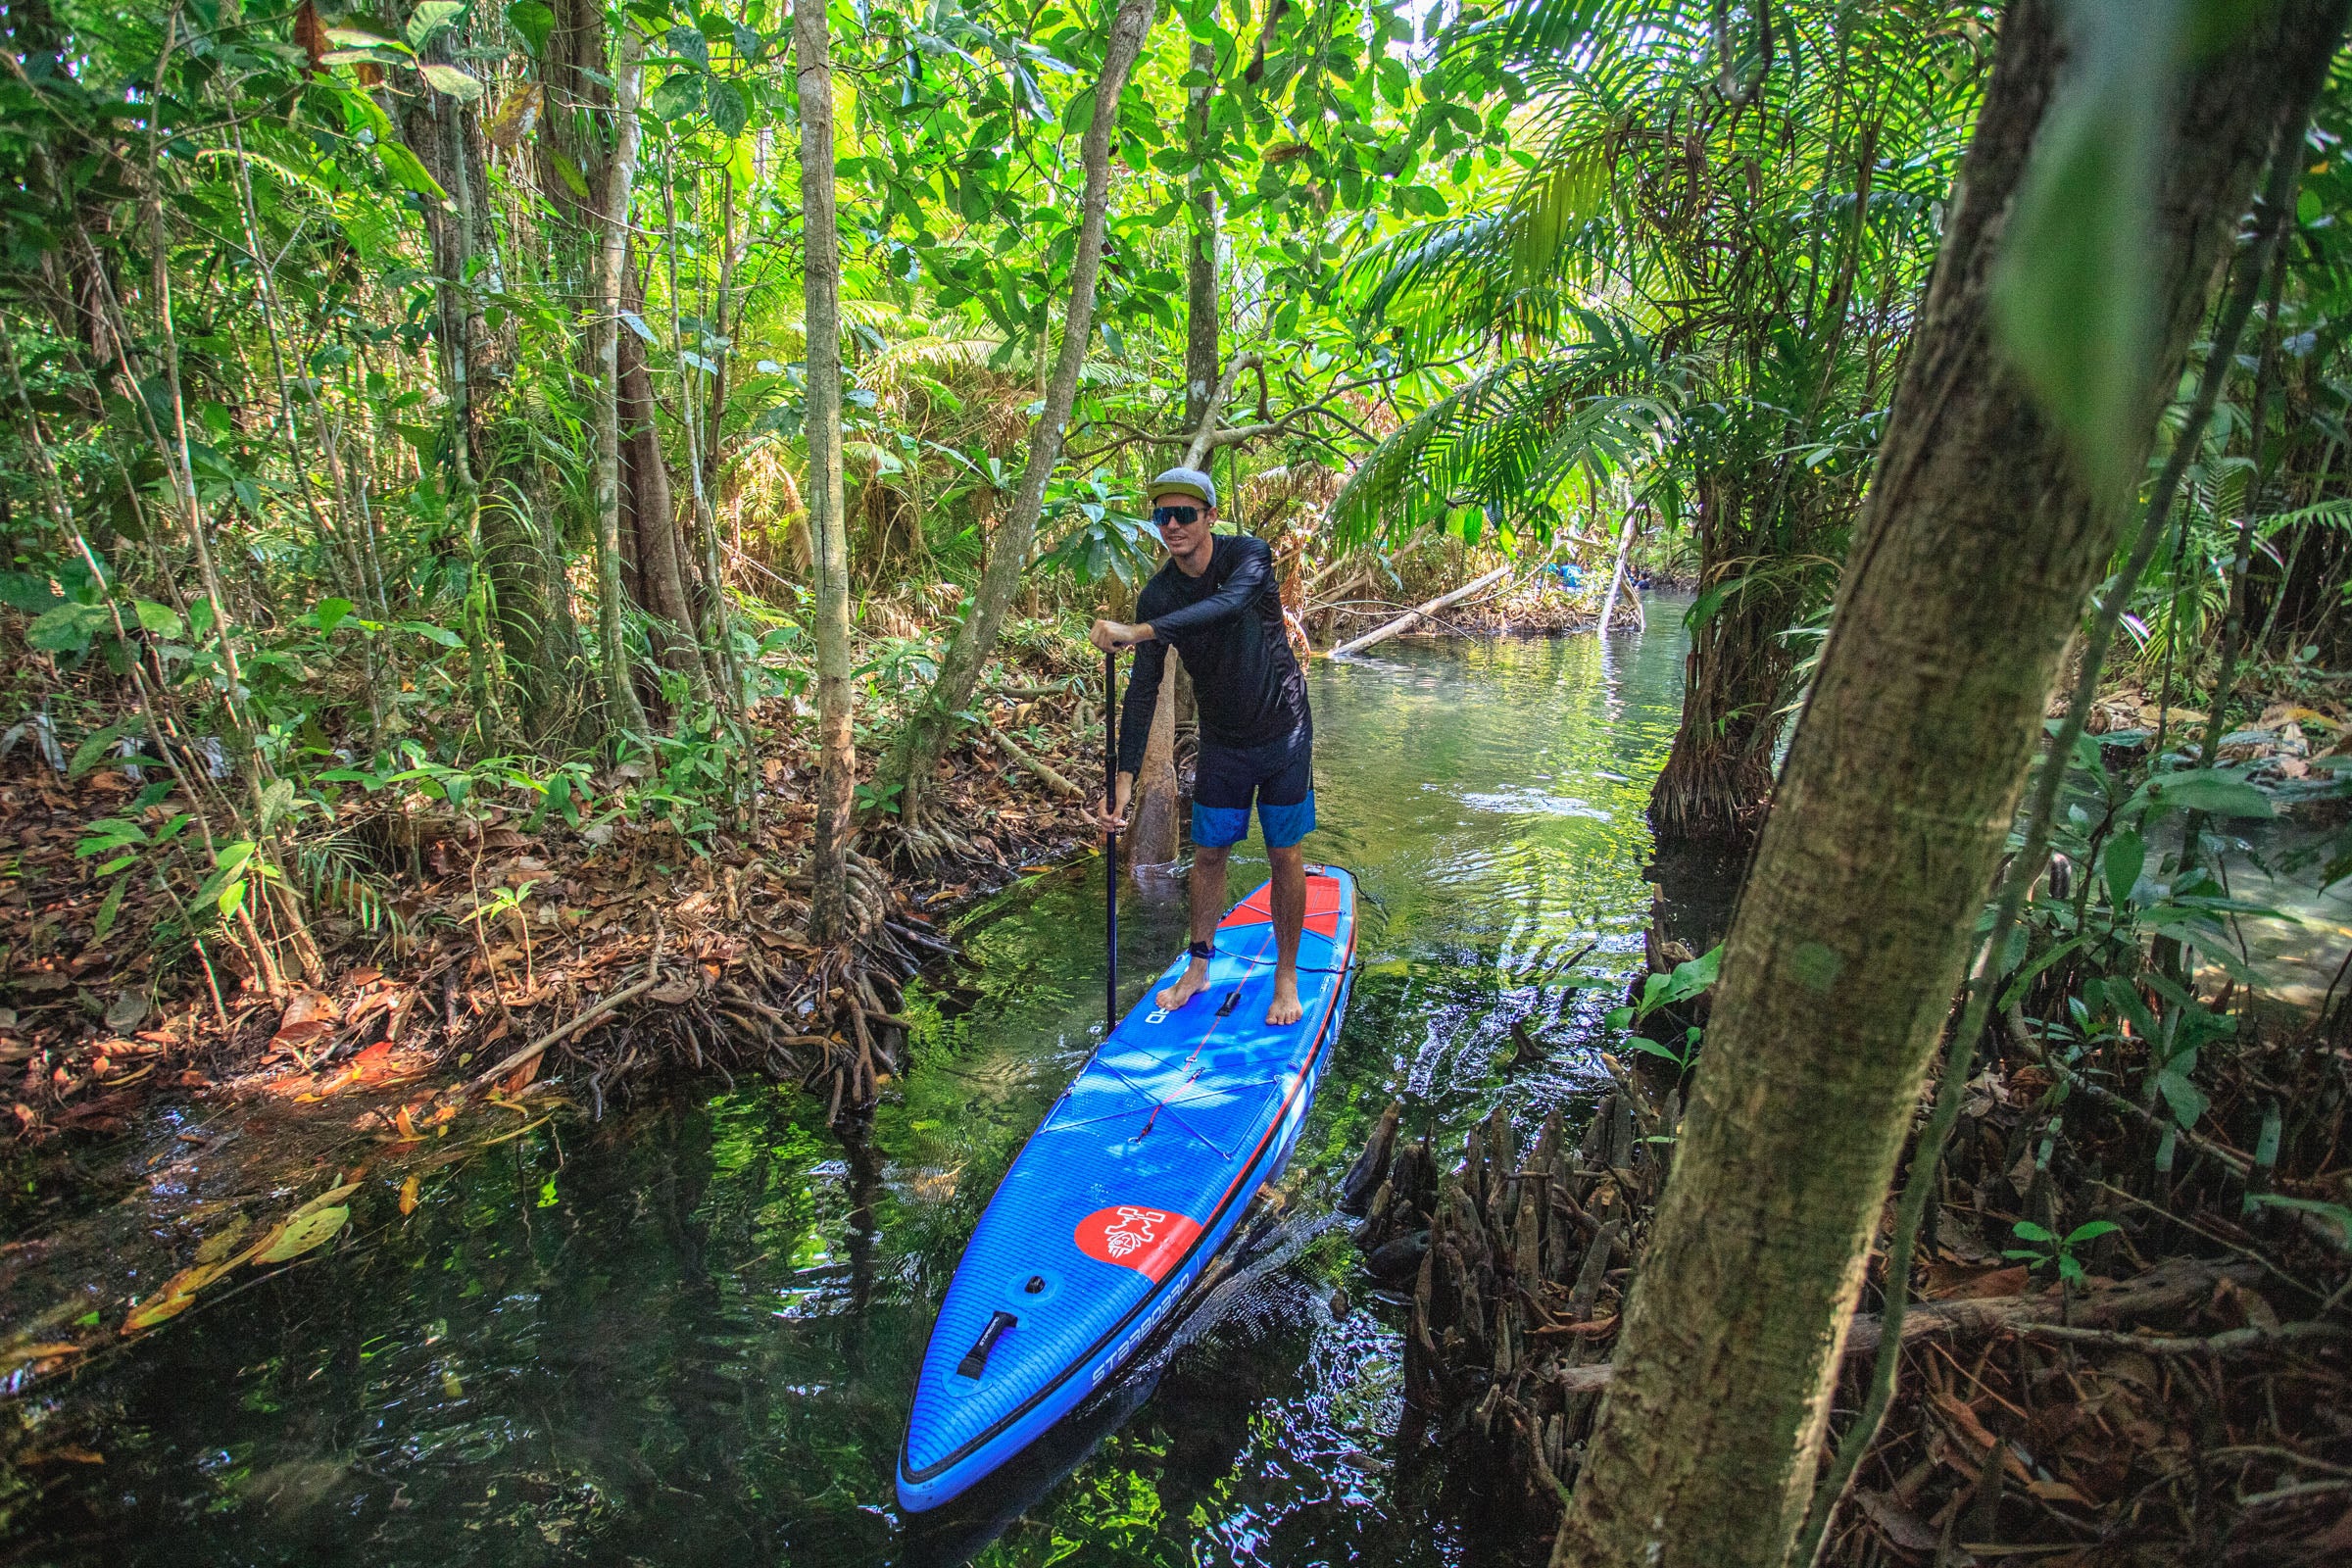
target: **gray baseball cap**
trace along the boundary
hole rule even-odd
[[[1214,481],[1208,473],[1192,467],[1177,466],[1164,471],[1153,481],[1149,494],[1152,498],[1167,494],[1181,494],[1196,497],[1212,510],[1218,505]]]

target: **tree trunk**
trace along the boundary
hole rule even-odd
[[[1128,845],[1133,868],[1139,872],[1149,867],[1165,867],[1178,859],[1179,818],[1174,758],[1176,679],[1162,680],[1134,790]]]
[[[808,454],[808,475],[805,496],[814,548],[820,763],[811,867],[810,936],[819,942],[839,941],[850,934],[851,912],[847,884],[848,855],[856,824],[853,804],[856,762],[850,655],[850,593],[842,463],[839,300],[840,267],[836,219],[832,68],[825,8],[805,3],[794,8],[794,30],[800,112],[808,381],[805,421]]]
[[[643,40],[633,23],[623,21],[618,53],[614,150],[608,172],[599,275],[599,384],[596,389],[598,427],[596,481],[598,542],[600,649],[611,727],[644,736],[649,727],[635,690],[623,635],[621,563],[622,383],[619,339],[626,330],[619,319],[628,243],[628,209],[639,138],[637,112],[643,74]]]
[[[663,666],[683,676],[696,699],[708,699],[710,686],[696,629],[698,622],[691,587],[694,572],[660,434],[646,342],[624,324],[618,338],[623,508],[626,583],[639,607],[649,613],[655,654]],[[643,291],[631,276],[624,284],[623,307],[643,320]],[[624,258],[624,277],[631,270]]]
[[[1598,622],[1598,632],[1605,637],[1608,632],[1616,603],[1625,583],[1628,558],[1636,530],[1635,519],[1630,510],[1622,525],[1610,582],[1605,592]]]
[[[1220,331],[1215,191],[1203,172],[1194,173],[1189,201],[1187,267],[1186,430],[1198,430],[1213,417],[1211,403],[1219,384]],[[1177,859],[1180,832],[1174,756],[1177,681],[1169,678],[1160,687],[1146,752],[1135,782],[1129,846],[1135,869],[1168,865]],[[1214,88],[1204,81],[1188,89],[1186,127],[1188,147],[1196,158],[1209,157],[1209,111]],[[1194,71],[1214,74],[1216,57],[1211,45],[1193,43],[1189,62]],[[1187,452],[1187,463],[1199,462],[1197,453]]]
[[[1990,339],[1989,282],[2010,210],[2067,60],[2055,0],[2017,0],[2006,16],[1996,64],[1844,577],[1833,630],[1732,930],[1690,1107],[1614,1358],[1616,1374],[1553,1556],[1558,1564],[1725,1568],[1783,1564],[1807,1509],[1844,1339],[1892,1172],[2033,756],[2046,697],[2086,594],[2109,558],[2117,507],[2093,508],[2058,432]],[[2130,424],[2137,449],[2111,454],[2135,474],[2283,109],[2306,100],[2335,50],[2347,0],[2282,0],[2228,47],[2205,52],[2179,83],[2148,239],[2153,367]]]
[[[1188,89],[1186,127],[1188,151],[1198,164],[1191,180],[1188,220],[1186,390],[1185,429],[1197,428],[1204,415],[1218,378],[1219,357],[1218,220],[1215,189],[1205,173],[1210,156],[1210,112],[1214,88],[1209,80]],[[1191,45],[1190,68],[1213,78],[1217,59],[1212,45],[1196,41]]]
[[[965,710],[1026,568],[1050,475],[1057,463],[1091,331],[1095,292],[1103,244],[1110,143],[1119,101],[1155,14],[1158,0],[1120,0],[1095,91],[1095,110],[1081,144],[1085,185],[1078,241],[1071,267],[1070,297],[1060,346],[1030,439],[1028,459],[1012,506],[990,541],[988,560],[972,609],[956,629],[929,697],[904,725],[888,773],[910,792],[931,775],[952,732],[955,713]]]
[[[1756,577],[1740,578],[1741,564],[1770,550],[1769,517],[1752,515],[1776,490],[1766,473],[1740,476],[1711,475],[1701,479],[1701,592],[1731,585],[1704,620],[1690,630],[1681,720],[1672,749],[1652,791],[1647,817],[1660,842],[1706,842],[1739,853],[1752,845],[1772,790],[1773,757],[1782,732],[1785,687],[1793,662],[1779,635],[1790,616],[1788,598]]]

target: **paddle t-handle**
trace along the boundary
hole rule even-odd
[[[1105,931],[1106,952],[1105,1039],[1116,1026],[1118,1014],[1118,835],[1115,828],[1107,831],[1105,891],[1106,897]],[[1118,712],[1115,651],[1104,651],[1105,689],[1105,804],[1115,816],[1118,741],[1117,736]]]

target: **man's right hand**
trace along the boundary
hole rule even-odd
[[[1133,775],[1122,771],[1116,778],[1115,802],[1096,798],[1080,808],[1086,820],[1100,832],[1107,834],[1125,831],[1132,794]]]

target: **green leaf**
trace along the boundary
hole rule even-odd
[[[750,109],[743,85],[735,81],[715,78],[709,83],[708,109],[714,127],[723,135],[731,137],[741,134],[748,124]]]
[[[427,621],[404,621],[399,623],[399,629],[413,633],[447,648],[455,649],[464,646],[462,637],[442,626]]]
[[[2115,1222],[2107,1220],[2094,1220],[2086,1223],[2070,1232],[2064,1240],[2064,1245],[2069,1247],[2120,1230],[2121,1226]]]
[[[234,908],[228,902],[231,891],[241,897],[243,886],[242,873],[256,847],[252,841],[237,841],[219,847],[214,871],[200,887],[194,902],[200,906],[218,901],[224,914],[234,913]]]
[[[2023,1240],[2034,1242],[2053,1243],[2058,1240],[2055,1234],[2039,1225],[2030,1221],[2019,1221],[2013,1227],[2013,1235]]]
[[[455,66],[436,63],[420,66],[420,74],[436,90],[465,102],[479,100],[486,90],[482,82],[470,74]]]
[[[25,640],[32,648],[51,653],[85,653],[96,637],[113,629],[112,616],[100,607],[69,603],[38,616],[26,629]]]
[[[2241,777],[2220,769],[2198,769],[2155,776],[2142,789],[2159,808],[2207,811],[2213,815],[2268,819],[2277,816],[2276,807],[2264,792]]]
[[[329,635],[354,610],[354,604],[346,598],[330,597],[321,601],[314,612],[317,628],[321,636]]]
[[[649,325],[634,312],[623,309],[619,314],[619,319],[644,341],[650,344],[655,343],[655,336]]]
[[[106,941],[118,917],[124,894],[129,884],[127,880],[117,880],[112,885],[93,919],[92,942],[101,943]]]
[[[2145,842],[2136,831],[2127,831],[2109,842],[2103,857],[2103,871],[2112,904],[2119,910],[2125,907],[2144,866],[2146,855]]]
[[[702,107],[706,96],[706,77],[698,73],[681,70],[670,71],[650,96],[648,106],[656,117],[665,122],[678,120]]]
[[[68,778],[74,780],[80,779],[99,763],[122,737],[143,724],[143,719],[133,718],[120,721],[92,733],[78,745],[69,763]]]
[[[556,23],[552,9],[540,0],[515,0],[505,9],[506,19],[525,44],[534,59],[544,58],[545,48]]]
[[[49,577],[42,572],[0,572],[0,602],[29,614],[41,615],[64,602],[51,588]]]
[[[339,1204],[297,1212],[267,1248],[256,1254],[256,1261],[263,1263],[285,1262],[309,1252],[323,1245],[341,1231],[349,1219],[349,1207]]]
[[[410,18],[403,34],[413,48],[422,48],[429,39],[454,23],[466,10],[465,0],[423,0]]]
[[[396,141],[378,140],[375,149],[379,160],[389,176],[403,188],[436,202],[447,201],[447,195],[412,152]]]
[[[708,41],[697,27],[682,24],[669,27],[665,40],[669,53],[689,61],[698,71],[709,72],[710,65]]]
[[[2185,1073],[2169,1067],[2158,1074],[2156,1081],[2157,1089],[2172,1110],[2179,1125],[2184,1128],[2192,1128],[2209,1107],[2210,1102]]]
[[[2120,498],[2136,480],[2155,322],[2155,298],[2147,265],[2160,161],[2166,144],[2186,0],[2077,0],[2059,13],[2069,19],[2069,67],[2037,135],[2023,183],[2009,215],[1993,279],[1993,321],[2002,348],[2066,435],[2083,476],[2097,492]]]

